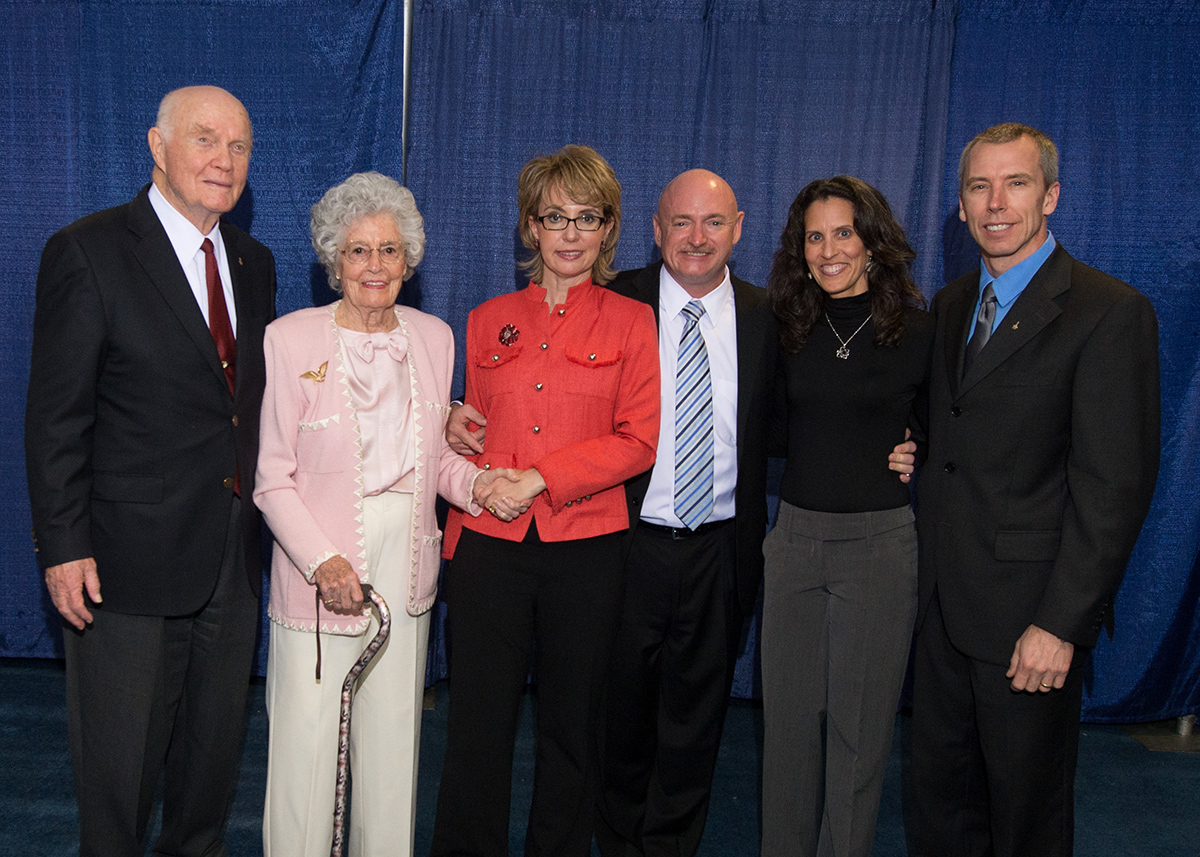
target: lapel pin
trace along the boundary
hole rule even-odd
[[[238,262],[239,266],[243,266],[243,261],[241,257],[239,256],[238,258]]]
[[[1012,330],[1017,330],[1020,322],[1018,321],[1019,322],[1015,322],[1012,326]]]
[[[316,383],[322,383],[325,379],[328,364],[328,360],[320,365],[316,371],[306,371],[298,377],[312,380]]]
[[[499,340],[502,345],[507,346],[511,346],[517,342],[519,338],[519,330],[512,324],[506,324],[501,330],[499,334]]]

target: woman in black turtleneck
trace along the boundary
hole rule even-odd
[[[916,612],[917,544],[908,488],[887,467],[888,453],[903,440],[926,385],[934,327],[907,269],[915,255],[883,196],[870,185],[849,176],[809,183],[793,202],[769,278],[768,298],[780,322],[787,421],[786,462],[778,521],[764,544],[766,567],[761,652],[764,702],[763,855],[869,855]]]

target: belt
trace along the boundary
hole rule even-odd
[[[638,523],[638,530],[646,530],[669,537],[675,540],[681,540],[706,535],[733,523],[734,519],[730,518],[717,521],[706,522],[693,530],[686,527],[671,527],[648,522],[643,520]]]

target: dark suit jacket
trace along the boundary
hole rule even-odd
[[[920,583],[919,627],[936,586],[950,640],[969,657],[1007,666],[1018,638],[1031,623],[1081,647],[1093,647],[1150,505],[1159,463],[1159,381],[1157,320],[1149,300],[1130,286],[1072,259],[1059,245],[1009,310],[966,377],[959,381],[969,321],[978,293],[978,272],[963,276],[940,291],[933,302],[937,326],[931,378],[929,456],[919,482]]]
[[[254,591],[260,588],[260,517],[252,498],[264,380],[263,331],[274,315],[275,263],[268,249],[232,225],[221,223],[237,310],[236,397],[230,394],[211,335],[168,238],[149,201],[147,185],[132,202],[85,217],[52,236],[44,249],[38,277],[31,371],[26,413],[26,461],[39,563],[44,567],[93,556],[97,562],[105,610],[146,615],[183,615],[201,608],[214,589],[229,527],[235,470],[239,475],[247,571]]]
[[[778,330],[775,318],[767,304],[765,291],[733,276],[737,337],[738,372],[736,517],[736,576],[739,605],[746,615],[753,613],[763,570],[762,544],[767,524],[766,486],[767,442],[778,355]],[[641,269],[622,272],[609,286],[614,291],[651,305],[658,321],[660,262]],[[641,506],[650,482],[650,470],[627,483],[626,492],[629,505],[631,536],[639,523]]]

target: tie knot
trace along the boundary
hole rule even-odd
[[[202,243],[201,248],[205,254],[210,256],[214,254],[214,245],[210,238],[205,237]]]
[[[691,300],[683,308],[681,312],[686,318],[689,323],[695,323],[706,313],[703,305],[699,300]]]
[[[992,282],[989,282],[985,287],[982,293],[981,299],[981,303],[997,302],[997,300]]]

